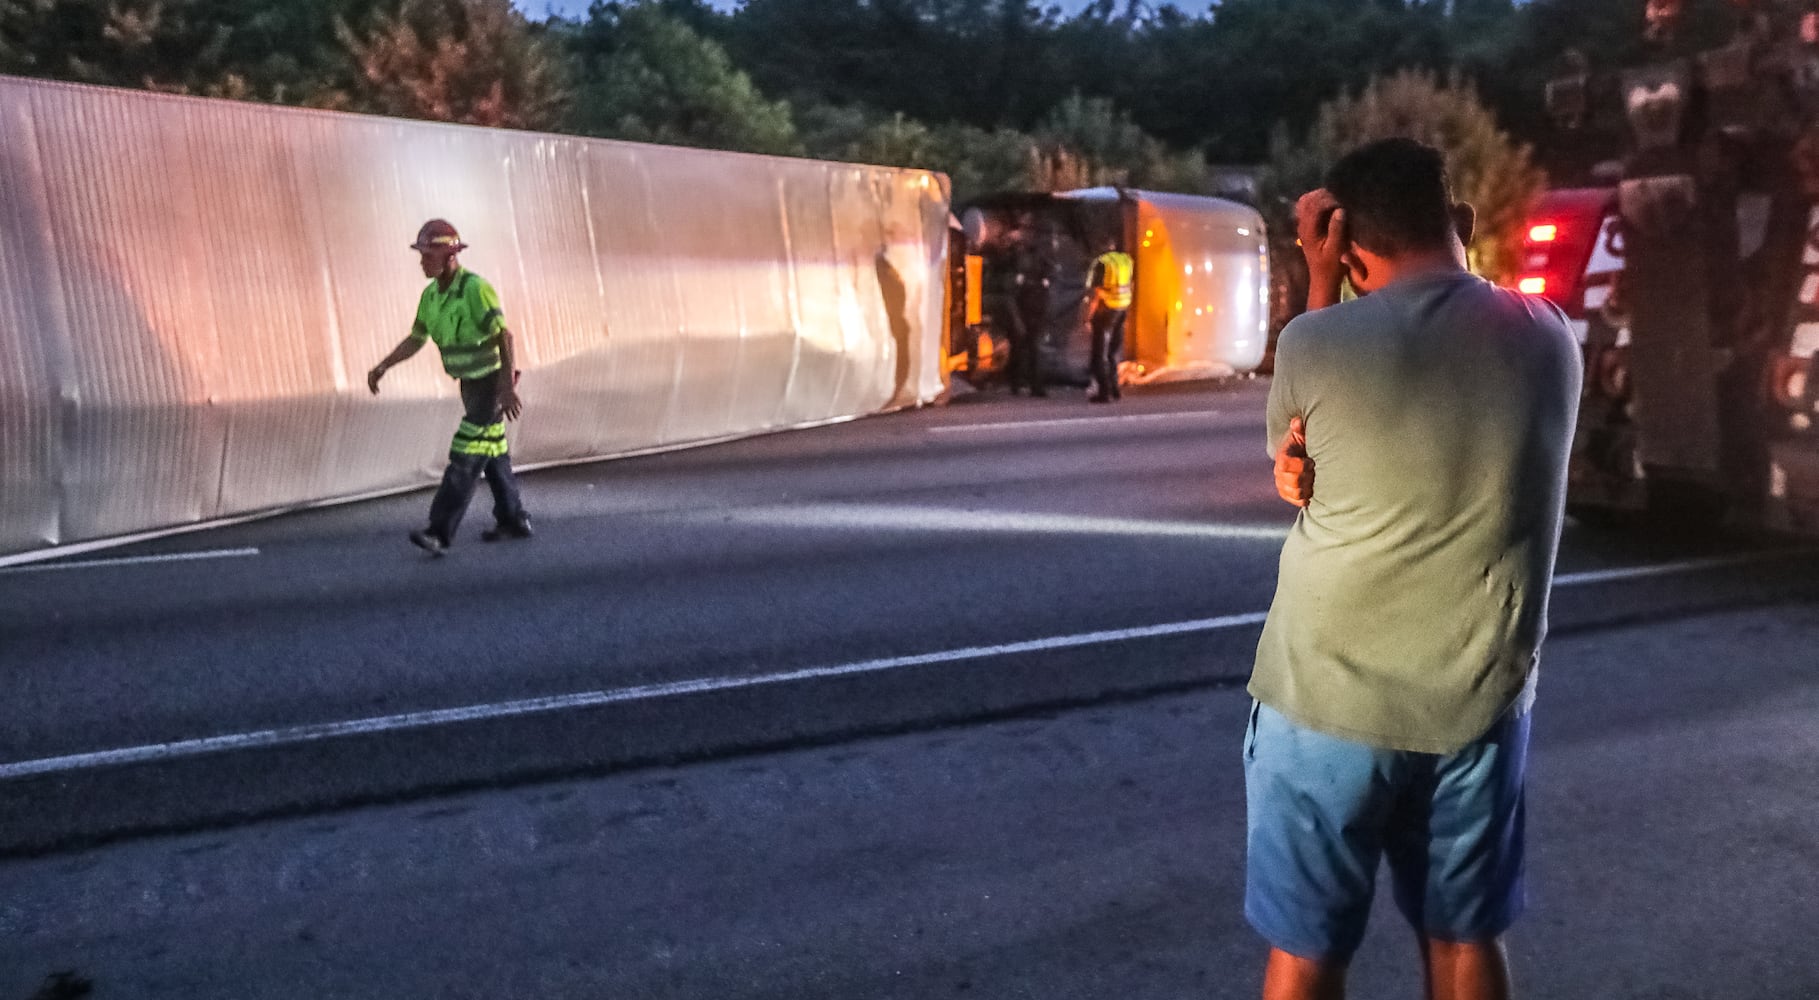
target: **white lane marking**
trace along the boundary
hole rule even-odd
[[[1088,535],[1215,540],[1254,540],[1280,542],[1290,533],[1287,525],[1240,524],[1194,521],[1156,521],[1132,518],[865,504],[834,503],[742,509],[720,515],[737,523],[796,528],[836,528],[880,530],[1014,534]]]
[[[349,735],[364,735],[426,728],[453,723],[500,719],[621,703],[880,672],[895,669],[1166,636],[1216,631],[1262,624],[1267,618],[1266,611],[1144,627],[1103,631],[906,656],[751,676],[706,678],[583,693],[225,735],[0,764],[0,780],[199,756],[215,753],[298,744]],[[1699,560],[1556,576],[1555,586],[1579,586],[1600,582],[1675,574],[1799,555],[1800,551]]]
[[[902,668],[1244,627],[1263,623],[1265,613],[1251,613],[1137,628],[1099,631],[987,646],[982,646],[751,676],[714,677],[599,691],[360,719],[342,722],[288,727],[0,764],[0,780],[198,756],[214,753],[297,744],[336,737],[428,728],[453,723],[493,720],[614,704],[882,672]]]
[[[1754,553],[1734,556],[1714,557],[1643,566],[1581,572],[1570,574],[1557,574],[1553,582],[1554,588],[1581,586],[1679,574],[1766,562],[1812,554],[1819,550],[1802,548],[1778,552]]]
[[[82,561],[27,564],[0,568],[0,575],[74,569],[94,568],[248,557],[259,556],[260,550],[255,547],[246,548],[200,551]]]
[[[1263,425],[1262,413],[1251,414],[1216,411],[1189,411],[1097,417],[1083,417],[940,426],[925,428],[932,434],[981,432],[1062,426],[1090,427],[1133,422],[1146,422],[1227,416],[1234,416]]]

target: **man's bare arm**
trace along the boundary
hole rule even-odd
[[[371,393],[377,395],[380,381],[389,369],[410,358],[421,349],[424,341],[413,335],[400,342],[389,354],[368,372],[367,383]]]
[[[502,414],[506,420],[516,420],[521,412],[522,404],[516,392],[515,342],[511,330],[502,327],[499,333],[501,366],[497,375],[497,396]]]

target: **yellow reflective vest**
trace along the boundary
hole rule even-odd
[[[1096,291],[1098,302],[1109,309],[1128,309],[1133,301],[1134,262],[1131,256],[1120,251],[1109,251],[1096,258],[1095,266],[1100,275]]]

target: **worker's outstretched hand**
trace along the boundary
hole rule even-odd
[[[1275,459],[1275,482],[1279,495],[1286,501],[1299,508],[1306,508],[1312,499],[1316,464],[1308,457],[1303,419],[1298,416],[1291,419],[1289,429],[1277,451]]]
[[[367,376],[367,384],[372,395],[378,395],[380,382],[387,370],[383,364],[376,366],[370,370]]]

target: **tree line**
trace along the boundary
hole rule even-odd
[[[1541,102],[1545,82],[1570,48],[1611,63],[1628,59],[1640,44],[1641,0],[1218,0],[1200,12],[1134,0],[1098,0],[1073,15],[1026,0],[749,0],[727,13],[698,0],[595,1],[584,17],[527,18],[507,0],[0,0],[0,73],[593,136],[940,169],[953,177],[957,199],[1001,188],[1059,189],[1113,183],[1198,193],[1217,187],[1217,166],[1274,164],[1263,187],[1279,192],[1268,210],[1280,221],[1282,189],[1317,177],[1334,144],[1410,128],[1413,120],[1471,169],[1480,192],[1520,203],[1541,185],[1539,167],[1577,164],[1594,157],[1549,140],[1533,163],[1528,147],[1549,137]],[[1722,0],[1700,0],[1693,7],[1712,12]]]

